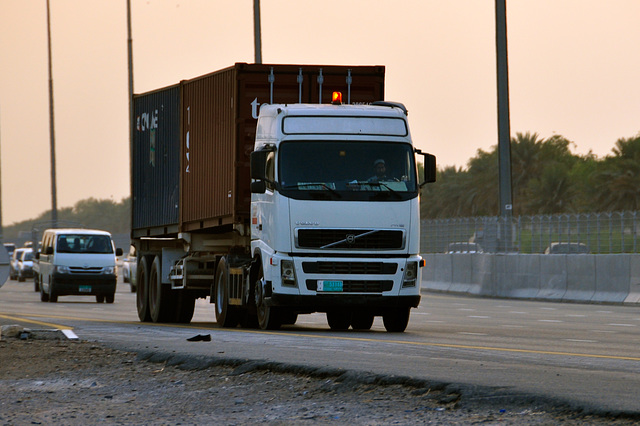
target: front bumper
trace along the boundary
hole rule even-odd
[[[62,274],[58,273],[53,275],[53,290],[56,295],[113,295],[116,290],[116,286],[117,278],[115,274],[103,274],[99,275],[93,274]]]
[[[366,310],[375,315],[381,315],[390,310],[401,308],[417,308],[422,297],[418,295],[402,296],[396,296],[341,294],[327,294],[310,296],[281,294],[276,293],[265,299],[266,305],[288,308],[292,308],[296,311],[303,312],[326,312],[331,310],[345,308]]]

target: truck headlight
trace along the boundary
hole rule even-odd
[[[104,267],[102,273],[106,275],[111,275],[115,273],[115,267]]]
[[[281,274],[282,284],[286,286],[297,286],[296,278],[295,273],[294,262],[290,260],[281,260]]]
[[[405,269],[404,273],[403,282],[403,287],[415,287],[417,279],[418,271],[418,262],[408,262]]]

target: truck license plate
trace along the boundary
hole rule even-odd
[[[343,281],[327,280],[318,280],[317,285],[317,291],[322,292],[343,292]]]
[[[90,292],[92,291],[92,287],[90,286],[79,286],[79,292]]]

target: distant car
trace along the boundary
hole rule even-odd
[[[24,251],[28,250],[32,250],[28,248],[18,248],[13,251],[12,257],[11,255],[10,260],[10,271],[9,278],[12,280],[16,280],[18,277],[18,261]]]
[[[24,282],[26,278],[30,278],[33,277],[33,261],[34,257],[33,250],[29,248],[21,252],[17,260],[17,278],[19,282]]]
[[[591,253],[587,245],[583,243],[565,242],[553,242],[545,249],[544,254],[586,254]]]
[[[14,243],[3,243],[4,246],[7,251],[10,259],[16,247]]]
[[[445,253],[482,253],[483,251],[479,244],[472,242],[453,242],[448,245]]]
[[[131,245],[129,253],[127,257],[123,259],[122,274],[123,272],[123,281],[126,283],[130,283],[131,292],[135,292],[137,288],[136,284],[137,262],[135,247]]]

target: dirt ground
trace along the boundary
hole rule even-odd
[[[64,336],[41,338],[17,333],[14,337],[3,336],[0,342],[0,425],[48,424],[79,425],[95,424],[160,425],[198,425],[215,423],[229,425],[260,423],[274,425],[326,424],[397,425],[431,424],[462,425],[476,424],[495,425],[609,424],[624,425],[637,424],[638,419],[603,417],[569,412],[564,409],[503,401],[499,403],[469,398],[453,387],[427,388],[409,384],[378,384],[356,376],[328,374],[285,374],[245,365],[230,367],[220,366],[203,369],[193,369],[145,360],[136,354],[108,348],[97,342],[67,340]]]

